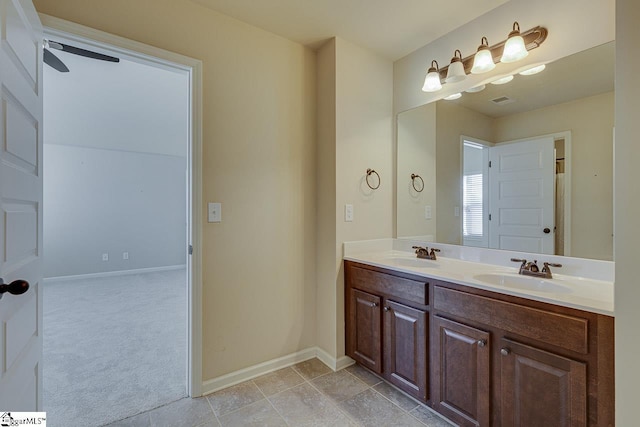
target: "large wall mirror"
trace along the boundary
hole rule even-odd
[[[613,260],[613,133],[614,111],[614,41],[547,64],[542,72],[532,75],[516,75],[512,81],[501,85],[488,84],[484,90],[472,93],[464,92],[460,99],[442,100],[400,113],[397,117],[397,237],[451,244],[459,244],[606,260]]]

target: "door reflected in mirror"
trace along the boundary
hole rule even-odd
[[[497,86],[490,85],[482,92],[465,94],[458,100],[432,103],[399,114],[397,118],[397,237],[422,239],[433,242],[489,247],[608,260],[613,260],[613,85],[614,41],[548,64],[544,72],[529,76],[518,76],[509,84]],[[546,183],[536,179],[528,180],[525,166],[516,164],[514,158],[524,159],[522,154],[491,155],[495,147],[515,147],[514,142],[529,141],[546,136],[552,154],[530,156],[528,166],[545,167],[551,180]],[[494,162],[507,161],[499,166],[521,172],[521,176],[504,176],[497,181],[488,170],[488,160]],[[420,193],[411,188],[410,174],[417,174],[424,178],[426,188]],[[524,203],[539,196],[551,201],[550,211]]]

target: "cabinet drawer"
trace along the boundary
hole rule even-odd
[[[588,353],[588,320],[586,319],[555,313],[485,297],[470,294],[446,288],[434,286],[434,309],[439,310],[458,317],[471,320],[566,349],[586,354]]]
[[[394,276],[357,267],[352,266],[350,272],[351,287],[356,288],[374,293],[380,293],[424,305],[428,305],[428,283]]]

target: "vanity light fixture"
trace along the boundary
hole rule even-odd
[[[454,83],[462,81],[466,78],[466,74],[462,60],[462,55],[460,50],[456,49],[454,53],[454,57],[452,58],[447,71],[447,75],[445,79],[445,83]]]
[[[546,28],[538,26],[521,33],[518,22],[514,22],[513,28],[508,38],[490,47],[486,37],[482,37],[481,44],[478,48],[477,52],[464,58],[460,58],[459,50],[456,50],[449,65],[439,69],[436,61],[432,61],[432,64],[428,71],[423,88],[424,92],[434,92],[441,89],[443,81],[449,83],[463,79],[469,74],[478,74],[488,72],[495,68],[497,62],[509,62],[517,60],[518,55],[523,55],[519,47],[512,49],[512,45],[520,46],[520,39],[522,39],[525,54],[521,57],[526,56],[528,51],[535,49],[541,45],[547,38],[548,32]],[[436,79],[435,75],[429,76],[432,72],[439,73],[440,78]],[[514,56],[513,51],[521,53]],[[467,91],[472,92],[473,88]],[[451,70],[453,68],[458,70]]]
[[[495,68],[495,64],[493,60],[492,54],[488,44],[488,41],[486,37],[482,37],[481,44],[478,49],[474,57],[473,65],[470,72],[473,74],[479,74],[491,71]]]
[[[546,64],[542,64],[528,69],[523,71],[518,74],[522,75],[527,76],[536,74],[542,71],[546,68]]]
[[[464,92],[471,93],[476,93],[481,91],[485,89],[486,87],[487,86],[483,84],[483,85],[476,86],[468,89]]]
[[[422,90],[425,92],[434,92],[440,90],[442,87],[440,80],[439,70],[437,61],[433,60],[431,63],[431,67],[428,69],[424,84]]]
[[[506,63],[512,63],[524,58],[529,54],[525,46],[524,40],[520,33],[519,23],[516,21],[513,25],[513,30],[509,34],[508,38],[505,44],[502,56],[499,62]]]
[[[453,94],[448,96],[443,99],[447,100],[453,100],[458,99],[463,95],[460,93],[455,93]]]
[[[500,85],[505,84],[513,80],[514,76],[513,75],[509,75],[495,80],[489,83],[496,85]]]

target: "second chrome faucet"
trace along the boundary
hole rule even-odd
[[[540,277],[550,279],[552,278],[552,275],[550,267],[562,267],[562,264],[544,262],[542,270],[540,270],[537,264],[537,260],[528,263],[526,259],[511,258],[511,261],[521,263],[519,270],[519,274],[524,275],[536,277]]]
[[[427,247],[413,246],[411,247],[416,250],[415,251],[417,258],[433,260],[436,260],[436,252],[440,252],[440,249],[437,249],[432,247],[430,253]]]

